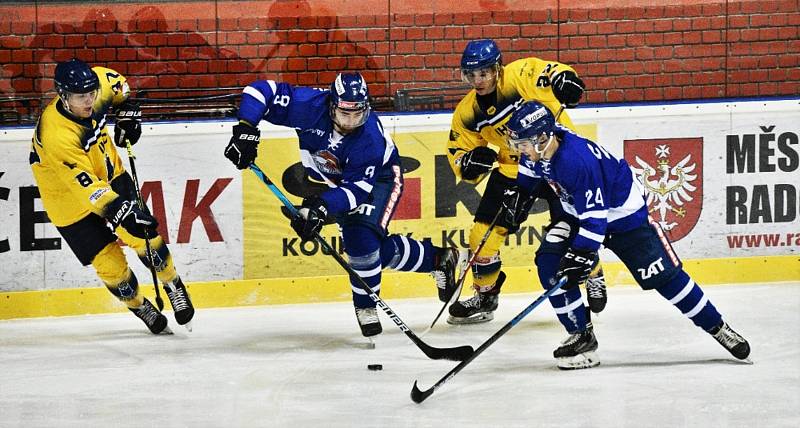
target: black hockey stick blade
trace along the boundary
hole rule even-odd
[[[467,345],[448,348],[438,348],[430,346],[423,342],[415,336],[409,336],[425,354],[427,356],[432,359],[441,360],[441,359],[453,361],[463,361],[471,357],[474,352],[474,347]]]
[[[419,404],[423,401],[428,397],[433,394],[434,390],[434,386],[424,391],[420,390],[417,385],[417,381],[415,381],[410,394],[412,401]]]
[[[452,369],[430,388],[424,391],[419,390],[416,379],[410,395],[412,400],[416,403],[420,403],[435,392],[441,386],[452,378],[484,351],[495,342],[539,305],[546,300],[566,283],[566,277],[563,277],[555,286],[547,290],[499,330],[483,343],[466,359],[461,362]]]

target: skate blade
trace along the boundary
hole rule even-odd
[[[573,370],[591,368],[599,365],[600,363],[599,359],[593,351],[589,351],[572,357],[565,357],[557,358],[557,367],[562,370]]]
[[[451,315],[447,317],[447,323],[454,325],[464,325],[484,323],[493,320],[493,312],[481,312],[468,317],[455,317]]]
[[[369,350],[374,349],[376,348],[376,344],[373,339],[372,337],[366,337],[367,341],[367,342],[363,344],[364,348]]]
[[[184,324],[182,325],[187,331],[191,333],[193,330],[193,324],[191,320]]]
[[[754,363],[750,358],[744,358],[746,359],[737,360],[740,362],[744,364],[751,365],[755,364]]]
[[[174,334],[168,325],[162,331],[157,334],[160,335],[172,335]]]

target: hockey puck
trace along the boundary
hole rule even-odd
[[[379,371],[383,369],[383,366],[380,364],[370,364],[366,367],[371,371]]]

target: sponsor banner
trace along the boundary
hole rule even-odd
[[[797,254],[800,249],[800,149],[800,102],[789,101],[686,105],[605,109],[594,118],[598,124],[599,142],[617,155],[623,154],[645,187],[650,214],[664,228],[681,258],[695,258],[780,255]]]
[[[596,140],[614,154],[626,158],[648,190],[648,202],[653,219],[663,225],[682,259],[793,255],[800,249],[800,215],[798,183],[800,105],[797,100],[782,101],[692,104],[634,107],[583,108],[569,111],[583,134]],[[141,142],[135,146],[139,179],[146,201],[160,221],[181,275],[189,282],[268,278],[314,277],[343,274],[342,269],[313,243],[301,243],[290,228],[279,202],[253,173],[236,171],[222,155],[232,125],[231,121],[147,124]],[[28,163],[31,129],[0,129],[0,260],[4,267],[0,275],[0,292],[101,285],[91,267],[82,267],[46,218]],[[389,230],[442,245],[467,246],[472,217],[484,187],[457,182],[446,160],[444,149],[451,115],[447,114],[382,116],[382,121],[400,149],[405,177],[405,190]],[[263,137],[258,162],[267,174],[296,204],[310,192],[325,188],[321,183],[305,184],[293,130],[261,124]],[[547,219],[545,204],[535,204],[535,212],[517,234],[510,237],[502,250],[504,267],[529,267]],[[324,227],[323,235],[337,251],[343,251],[335,224]],[[131,265],[144,285],[149,274],[129,251]],[[603,260],[616,261],[614,256],[604,251]]]

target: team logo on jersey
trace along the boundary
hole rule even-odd
[[[327,150],[322,150],[315,152],[312,156],[313,160],[319,171],[327,175],[341,175],[341,170],[339,160],[334,154]]]
[[[702,168],[703,138],[675,138],[669,139],[624,140],[624,154],[645,190],[649,214],[668,235],[672,241],[677,241],[687,235],[697,223],[702,209],[703,194],[702,189]]]

